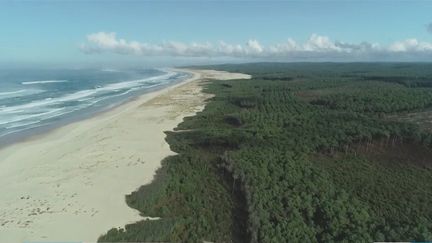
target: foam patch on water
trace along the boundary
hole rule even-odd
[[[10,91],[0,92],[0,100],[3,99],[21,97],[23,96],[35,94],[43,92],[43,90],[33,89],[19,89],[21,90],[16,90]]]
[[[20,83],[23,85],[42,84],[57,83],[64,83],[69,81],[67,80],[43,80],[39,81],[28,81]]]

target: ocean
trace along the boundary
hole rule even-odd
[[[131,69],[125,70],[103,69],[75,69],[47,70],[23,70],[13,69],[9,70],[1,69],[0,74],[0,144],[6,143],[23,136],[68,122],[81,119],[114,107],[138,95],[158,90],[182,81],[188,78],[191,74],[165,69]]]

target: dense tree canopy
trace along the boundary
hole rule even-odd
[[[258,64],[213,66],[212,68],[253,74],[253,80],[214,81],[206,86],[206,91],[215,94],[203,112],[185,120],[178,128],[178,132],[168,133],[168,140],[173,149],[180,154],[166,160],[154,183],[144,187],[128,196],[128,203],[145,215],[163,217],[156,221],[145,221],[126,226],[126,230],[111,229],[100,241],[167,241],[200,242],[204,240],[219,242],[355,242],[432,240],[432,169],[431,134],[414,123],[400,121],[397,117],[403,112],[424,111],[432,107],[432,89],[428,88],[432,74],[432,64],[295,64]]]

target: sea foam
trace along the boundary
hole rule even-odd
[[[40,84],[57,83],[64,83],[69,81],[67,80],[43,80],[39,81],[29,81],[23,82],[20,84],[25,85]]]

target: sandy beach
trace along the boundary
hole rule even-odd
[[[228,79],[251,78],[247,75],[207,70],[184,70],[192,73],[193,77],[184,82],[162,90],[143,95],[125,104],[91,118],[66,125],[49,132],[0,149],[0,242],[16,243],[26,241],[80,241],[95,242],[99,236],[114,227],[122,227],[126,224],[143,219],[139,212],[127,206],[125,196],[144,184],[150,183],[163,158],[173,154],[165,140],[164,132],[174,129],[184,118],[202,110],[210,95],[201,92],[201,83],[208,79]]]

